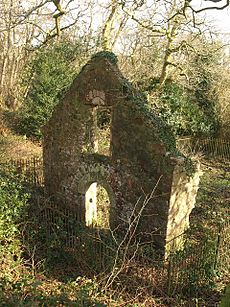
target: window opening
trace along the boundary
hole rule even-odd
[[[96,107],[94,111],[94,123],[95,131],[94,136],[95,134],[94,141],[94,151],[102,155],[110,156],[111,152],[110,146],[111,144],[111,109],[109,108]]]

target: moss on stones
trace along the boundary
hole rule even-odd
[[[118,60],[117,56],[112,52],[106,51],[100,51],[93,55],[91,59],[104,58],[108,59],[112,64],[117,64]]]

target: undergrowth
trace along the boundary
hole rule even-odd
[[[175,272],[165,270],[156,253],[151,245],[142,246],[132,238],[132,230],[127,235],[126,240],[120,242],[106,233],[81,230],[73,236],[77,241],[75,249],[67,246],[65,241],[68,237],[65,220],[60,209],[60,215],[55,220],[50,213],[51,222],[48,228],[45,218],[41,213],[42,208],[48,208],[49,204],[43,202],[40,207],[32,202],[35,197],[28,194],[28,187],[24,186],[23,175],[18,176],[15,170],[1,166],[0,173],[0,272],[0,306],[99,306],[210,306],[215,305],[219,298],[213,283],[215,250],[216,242],[208,240],[203,253],[204,261],[199,259],[200,263],[205,263],[201,277],[193,268],[193,262],[195,258],[194,245],[190,245],[189,258],[184,257],[186,250],[179,252],[174,259],[174,268],[185,267],[182,275],[178,270],[176,287],[183,283],[179,294],[168,292],[176,290],[172,283],[170,289],[167,283],[168,274],[175,276]],[[201,236],[203,227],[207,231],[211,230],[216,221],[220,222],[228,205],[228,192],[230,176],[226,171],[228,166],[221,164],[216,168],[209,163],[202,179],[196,208],[193,213],[191,223],[197,227]],[[68,214],[68,227],[74,231],[75,225]],[[197,239],[192,232],[189,238]],[[134,229],[135,223],[130,229]]]

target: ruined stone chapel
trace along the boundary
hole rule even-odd
[[[199,180],[199,173],[195,168],[193,173],[188,175],[187,159],[179,154],[176,148],[175,140],[166,124],[151,111],[144,95],[136,90],[123,76],[118,68],[116,55],[106,52],[99,52],[84,66],[63,99],[56,107],[50,119],[44,128],[44,168],[46,193],[58,204],[64,204],[77,212],[78,220],[87,227],[97,227],[107,229],[124,229],[129,226],[133,219],[139,214],[138,234],[142,240],[152,240],[157,247],[163,250],[169,249],[174,238],[179,237],[189,225],[189,216],[194,206]]]

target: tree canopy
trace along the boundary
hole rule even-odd
[[[118,56],[120,65],[123,72],[133,83],[137,87],[147,95],[151,104],[157,105],[157,111],[160,115],[168,104],[166,109],[175,115],[174,111],[170,110],[172,94],[178,95],[178,89],[181,94],[179,101],[184,105],[190,106],[191,116],[197,110],[197,120],[201,120],[203,124],[209,119],[219,119],[225,121],[229,117],[223,114],[221,104],[224,103],[225,112],[229,112],[228,101],[218,89],[221,78],[228,80],[229,71],[225,63],[229,61],[226,55],[227,45],[220,40],[210,24],[203,19],[202,12],[206,12],[225,9],[230,5],[228,0],[203,0],[198,8],[196,1],[186,0],[152,0],[127,0],[117,1],[111,0],[89,1],[81,0],[77,1],[37,0],[29,1],[3,0],[0,5],[0,13],[2,22],[0,26],[0,38],[2,46],[0,53],[0,103],[2,110],[7,109],[20,115],[19,125],[21,133],[28,135],[41,134],[34,127],[40,127],[70,82],[71,78],[84,63],[88,56],[100,50],[114,51]],[[202,130],[211,132],[217,129],[219,120],[215,120]],[[183,133],[189,133],[198,129],[191,129],[183,123],[183,127],[187,127]],[[189,115],[187,111],[181,111],[182,105],[176,111]],[[192,123],[191,118],[184,121]],[[173,115],[170,121],[174,124]],[[28,129],[34,130],[29,134]]]

